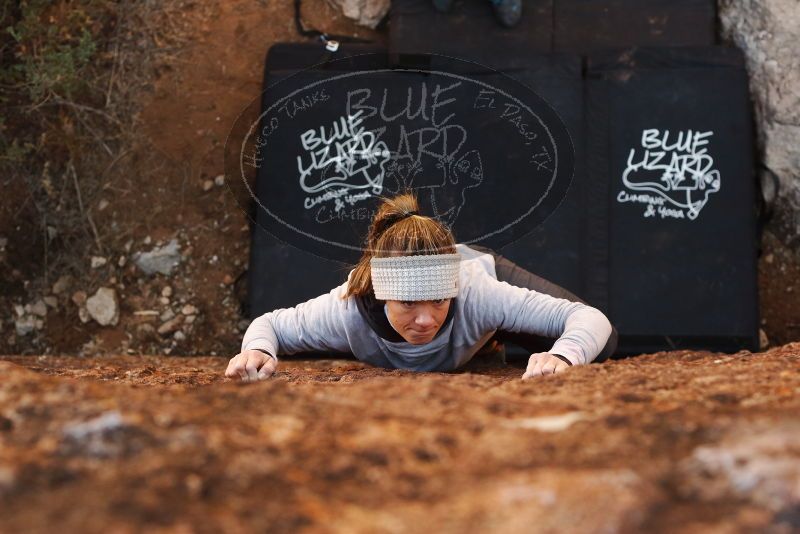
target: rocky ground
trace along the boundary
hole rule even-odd
[[[655,354],[573,368],[562,374],[521,382],[522,369],[488,358],[454,374],[387,371],[344,360],[283,361],[277,377],[256,384],[224,378],[227,357],[108,357],[4,356],[0,361],[0,532],[218,532],[259,531],[282,532],[797,532],[800,519],[800,342],[762,353],[721,354],[685,351]]]

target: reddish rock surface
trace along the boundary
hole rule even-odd
[[[522,369],[487,358],[453,374],[386,371],[345,360],[283,361],[274,379],[246,384],[223,377],[229,358],[0,356],[0,532],[299,532],[794,532],[800,527],[800,342],[761,353],[727,355],[680,350],[573,368],[562,374],[521,382]]]

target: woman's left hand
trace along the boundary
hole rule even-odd
[[[526,371],[522,376],[523,381],[540,375],[555,374],[564,371],[571,366],[559,358],[549,353],[535,353],[530,356]]]

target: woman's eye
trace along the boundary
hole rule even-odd
[[[413,306],[413,302],[409,301],[403,301],[403,305],[407,307],[409,307]]]

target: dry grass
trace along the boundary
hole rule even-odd
[[[94,218],[102,192],[112,187],[136,148],[138,104],[161,71],[178,61],[189,36],[186,9],[192,2],[82,0],[77,2],[23,1],[0,9],[0,26],[5,28],[0,36],[0,103],[5,108],[0,124],[0,168],[4,190],[18,193],[13,209],[5,214],[2,223],[29,226],[28,248],[39,249],[41,261],[33,261],[42,271],[25,273],[28,278],[51,284],[55,275],[67,273],[80,277],[88,270],[87,255],[109,253],[114,228],[99,227]]]

